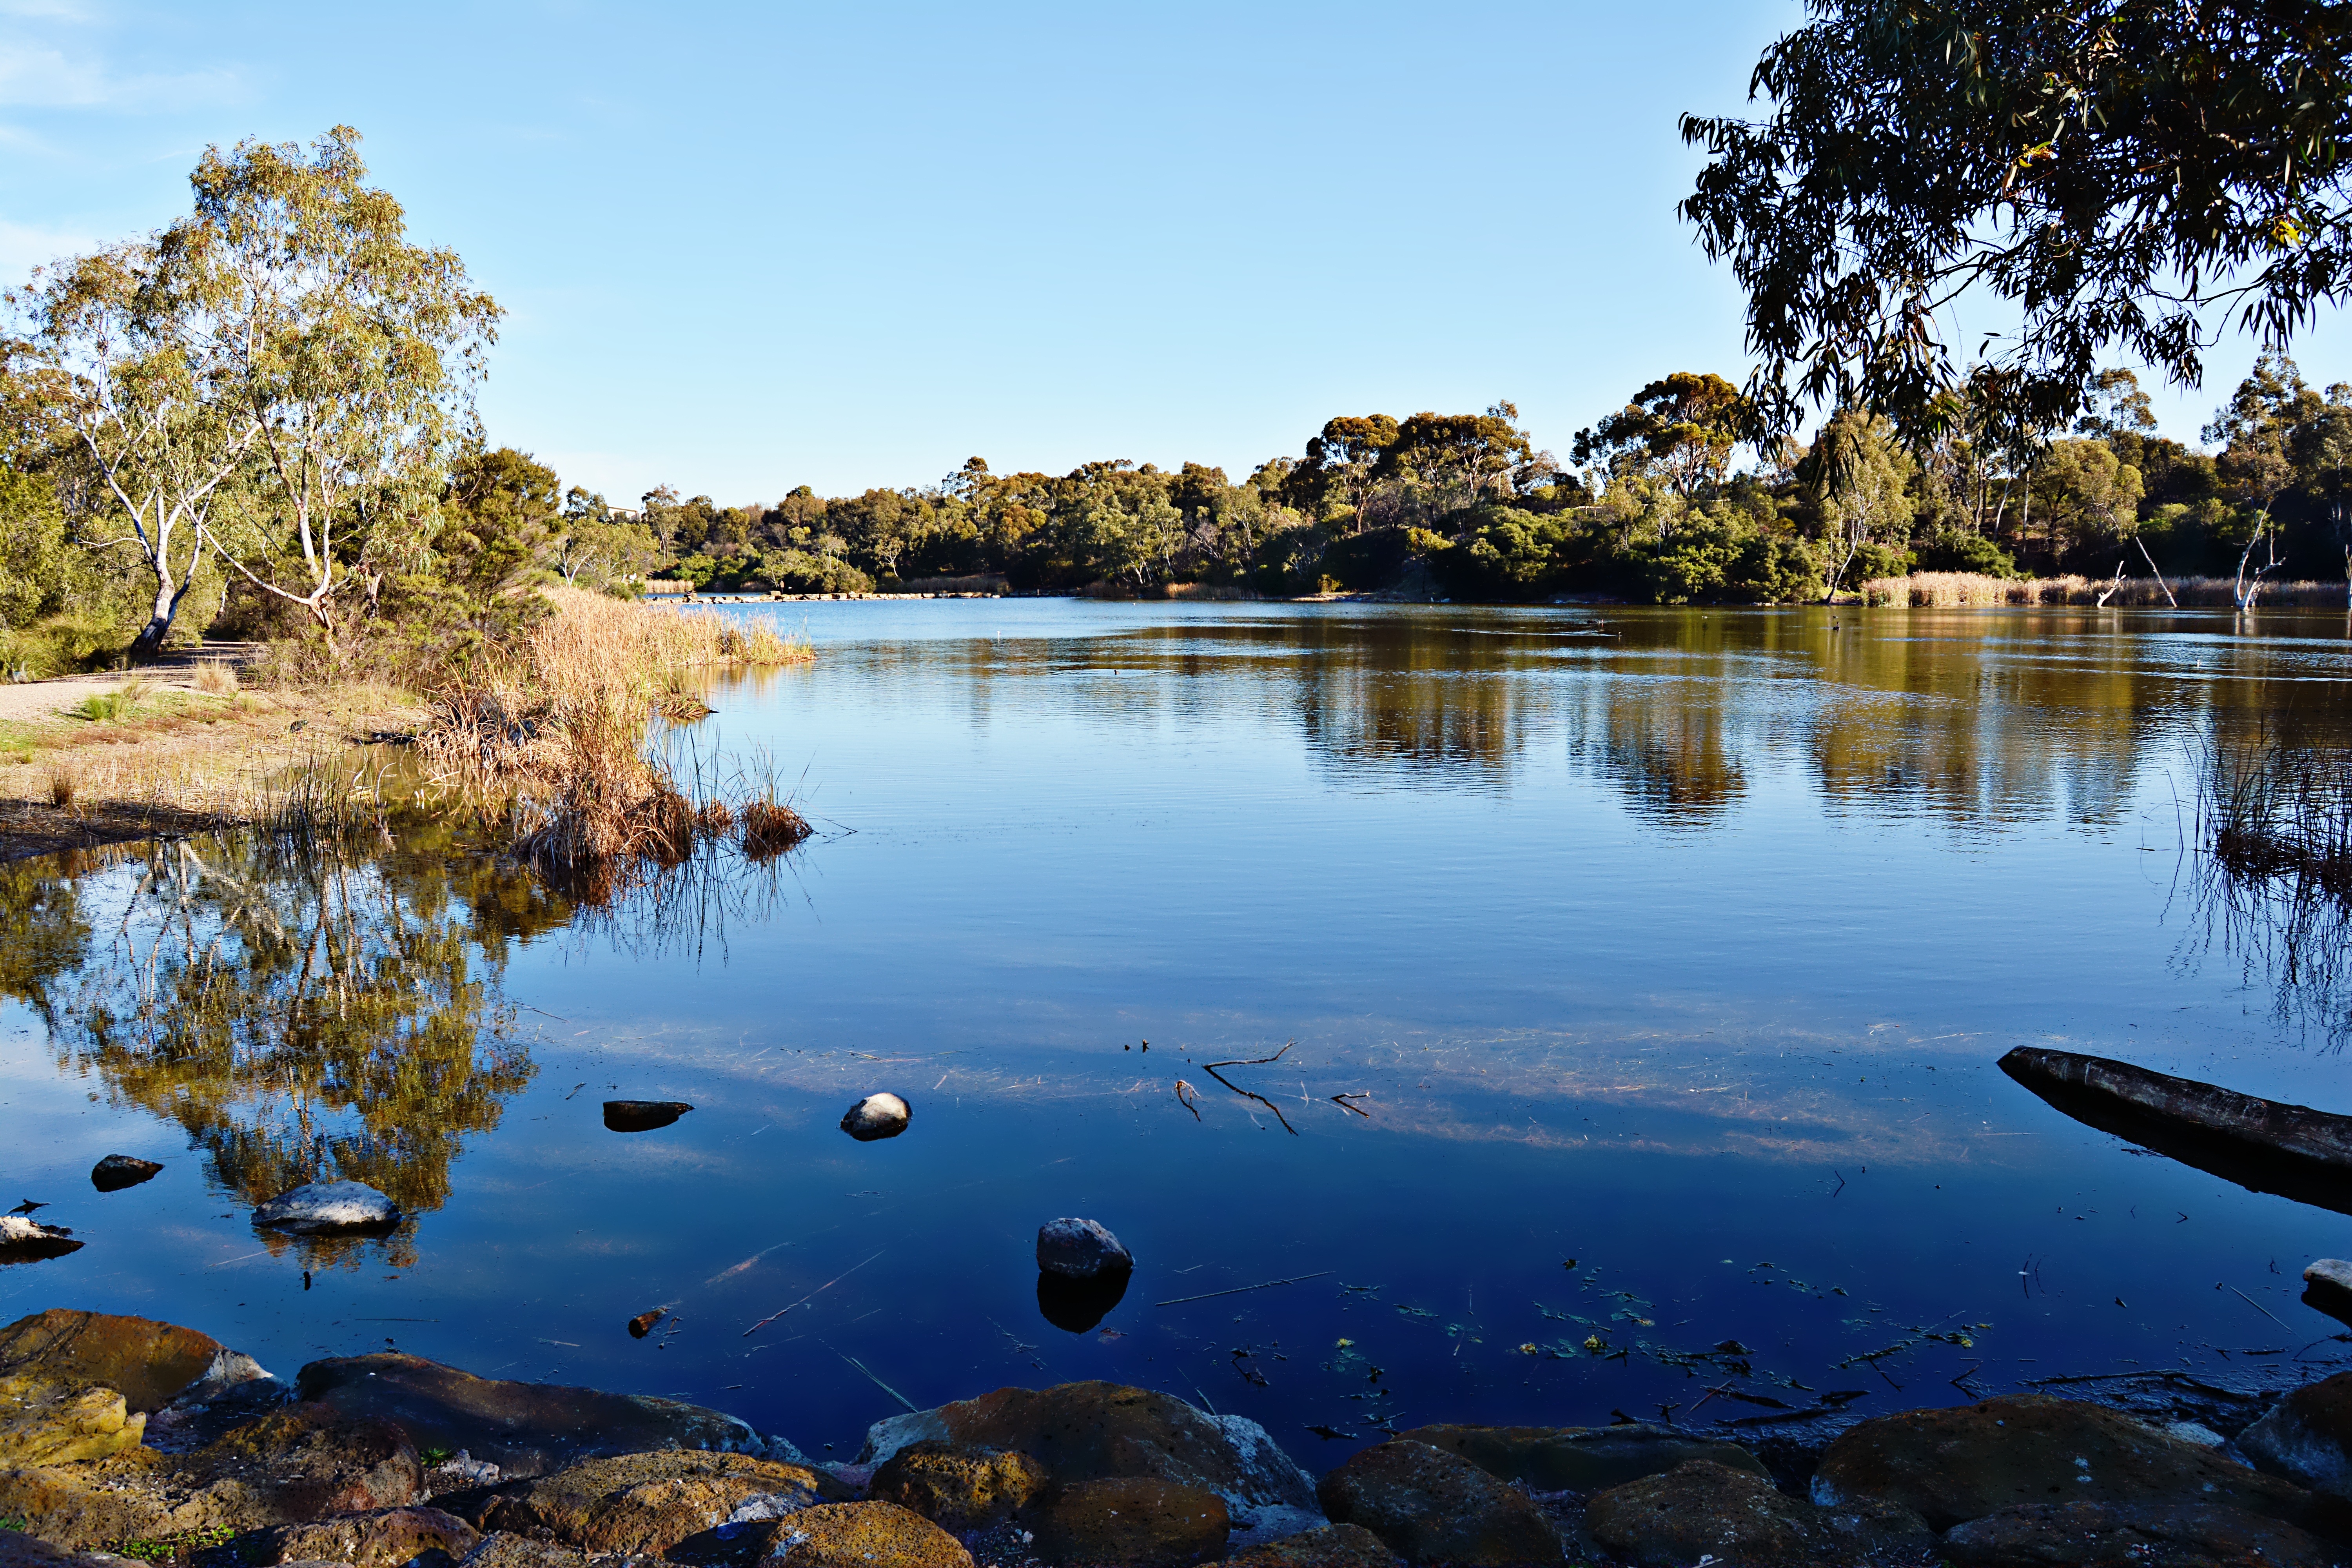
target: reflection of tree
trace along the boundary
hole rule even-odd
[[[208,1156],[216,1181],[250,1204],[310,1179],[353,1179],[383,1190],[409,1213],[438,1209],[448,1198],[451,1168],[467,1137],[488,1131],[536,1071],[494,984],[506,942],[559,924],[568,911],[524,876],[424,836],[365,860],[318,840],[241,835],[215,840],[146,846],[123,854],[108,873],[69,882],[61,871],[15,875],[1,887],[0,928],[31,940],[9,944],[5,984],[44,1008],[60,1065],[98,1073],[112,1097],[177,1122]],[[305,1249],[356,1260],[354,1247]],[[394,1260],[406,1262],[411,1243],[394,1237]]]
[[[1723,706],[1725,689],[1719,682],[1691,679],[1608,680],[1596,687],[1593,699],[1573,716],[1570,750],[1622,791],[1633,813],[1657,825],[1694,827],[1714,823],[1744,797],[1748,784],[1747,770]]]

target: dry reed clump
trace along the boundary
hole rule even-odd
[[[50,804],[58,810],[68,810],[73,805],[79,790],[79,779],[69,771],[61,768],[51,771],[48,782]]]
[[[755,860],[764,861],[786,852],[812,836],[814,829],[791,805],[763,798],[751,801],[740,810],[742,853]]]
[[[474,671],[467,682],[436,696],[419,745],[436,783],[453,790],[487,821],[497,820],[519,854],[548,877],[589,897],[608,896],[627,882],[635,866],[675,866],[691,854],[698,836],[729,832],[737,814],[721,801],[688,801],[666,761],[648,755],[646,731],[654,716],[692,719],[709,711],[689,688],[690,670],[721,662],[786,663],[809,658],[805,643],[793,643],[765,625],[719,614],[634,605],[581,593],[553,595],[558,613],[533,627],[514,650]]]
[[[234,667],[215,659],[199,664],[193,672],[191,683],[195,690],[207,695],[225,698],[234,697],[239,689],[238,679]]]
[[[1977,574],[1921,572],[1905,577],[1868,579],[1860,588],[1865,603],[1874,606],[1964,607],[2056,605],[2159,606],[2232,606],[2237,584],[2234,578],[2196,576],[2168,580],[2173,600],[2153,578],[2095,578],[2071,574],[2039,578],[2003,578]],[[2256,605],[2343,605],[2347,595],[2345,584],[2300,581],[2262,584]]]

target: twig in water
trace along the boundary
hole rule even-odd
[[[2232,1292],[2237,1294],[2250,1305],[2279,1325],[2284,1328],[2289,1327],[2258,1302],[2232,1285],[2228,1287]]]
[[[1354,1100],[1370,1098],[1370,1091],[1356,1091],[1349,1093],[1336,1094],[1329,1097],[1332,1101],[1339,1105],[1343,1110],[1369,1119],[1369,1112],[1352,1103]]]
[[[1162,1307],[1201,1300],[1300,1282],[1334,1274],[1337,1270],[1327,1270],[1305,1276],[1267,1281],[1249,1286],[1236,1288],[1157,1302],[1155,1305]]]
[[[1180,1079],[1176,1080],[1174,1093],[1181,1105],[1193,1113],[1197,1121],[1202,1120],[1197,1105],[1198,1090],[1185,1080]]]
[[[861,1363],[819,1340],[821,1343],[838,1356],[899,1403],[909,1413],[919,1412],[919,1407],[877,1376]]]
[[[1296,1042],[1292,1040],[1274,1055],[1264,1058],[1240,1059],[1202,1064],[1205,1071],[1233,1091],[1263,1105],[1272,1112],[1287,1132],[1297,1135],[1297,1129],[1290,1124],[1279,1108],[1265,1097],[1234,1084],[1218,1071],[1220,1068],[1235,1066],[1264,1065],[1279,1060]]]
[[[863,1268],[883,1254],[878,1250],[875,1254],[786,1307],[756,1322],[744,1331],[742,1337],[747,1337],[798,1307],[804,1304],[848,1276]]]

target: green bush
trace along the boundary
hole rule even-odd
[[[1727,597],[1751,603],[1801,603],[1819,599],[1823,590],[1823,571],[1817,552],[1808,542],[1798,536],[1777,534],[1759,534],[1746,542],[1728,575]]]
[[[1916,570],[1929,572],[1963,573],[2006,579],[2021,575],[2011,555],[1992,540],[1979,534],[1946,531],[1919,540],[1915,546]]]

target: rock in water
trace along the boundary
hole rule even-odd
[[[635,1100],[606,1100],[603,1106],[604,1124],[608,1130],[623,1132],[636,1132],[668,1126],[696,1108],[686,1102]]]
[[[1424,1443],[1465,1458],[1502,1480],[1524,1482],[1535,1491],[1573,1490],[1591,1494],[1670,1471],[1691,1460],[1701,1459],[1758,1476],[1768,1475],[1764,1466],[1745,1449],[1730,1442],[1704,1438],[1646,1423],[1602,1427],[1487,1427],[1449,1425],[1423,1426],[1397,1434],[1401,1439]]]
[[[499,1466],[509,1480],[545,1474],[593,1457],[673,1449],[704,1449],[798,1461],[800,1455],[781,1438],[766,1438],[735,1416],[664,1398],[614,1394],[588,1388],[486,1379],[415,1356],[390,1352],[310,1363],[296,1375],[297,1402],[322,1404],[349,1418],[389,1420],[405,1432],[420,1448],[467,1451],[478,1459]]]
[[[1225,1555],[1231,1523],[1227,1505],[1216,1493],[1154,1479],[1116,1478],[1082,1482],[1060,1489],[1036,1516],[1035,1542],[1039,1554],[1053,1563],[1180,1564],[1221,1561]]]
[[[2021,1505],[1957,1526],[1943,1538],[1943,1554],[1951,1562],[1975,1568],[2008,1568],[2009,1564],[2130,1563],[2136,1568],[2215,1568],[2223,1564],[2263,1564],[2267,1568],[2319,1568],[2336,1560],[2323,1542],[2296,1527],[2235,1508],[2188,1502],[2119,1504],[2073,1502]]]
[[[868,1095],[852,1107],[840,1122],[841,1129],[857,1141],[867,1142],[895,1137],[906,1131],[912,1113],[907,1102],[898,1095],[882,1092]]]
[[[892,1417],[870,1427],[858,1462],[884,1468],[902,1448],[926,1441],[1026,1454],[1045,1466],[1057,1486],[1112,1477],[1156,1479],[1216,1492],[1235,1516],[1276,1506],[1305,1510],[1315,1506],[1314,1486],[1258,1423],[1238,1415],[1211,1416],[1167,1393],[1087,1381],[1040,1391],[1009,1388],[930,1410]]]
[[[80,1248],[85,1244],[72,1239],[68,1228],[44,1226],[22,1215],[0,1215],[0,1264],[24,1262],[62,1256]]]
[[[163,1169],[161,1163],[118,1153],[105,1156],[92,1168],[91,1180],[94,1187],[100,1193],[110,1193],[145,1183]]]
[[[255,1225],[302,1235],[389,1230],[402,1219],[400,1210],[383,1193],[359,1182],[339,1181],[304,1184],[257,1206],[252,1218]]]
[[[1092,1279],[1104,1274],[1130,1272],[1135,1263],[1130,1253],[1108,1228],[1090,1219],[1066,1217],[1051,1220],[1039,1228],[1035,1250],[1036,1263],[1041,1271],[1076,1279]]]

